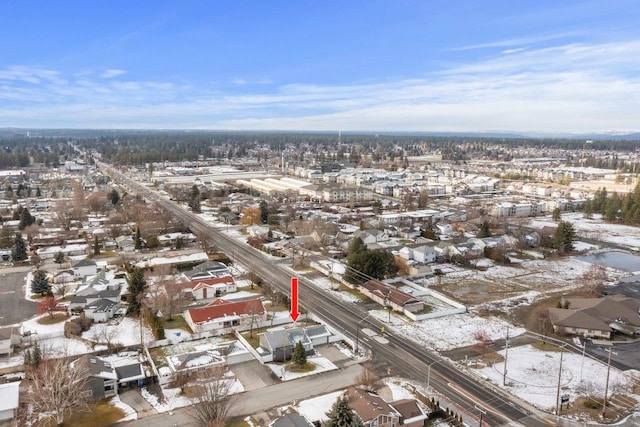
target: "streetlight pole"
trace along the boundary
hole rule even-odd
[[[436,364],[441,362],[440,360],[436,360],[428,365],[427,385],[427,391],[430,387],[430,377],[431,367]]]
[[[605,416],[607,401],[608,387],[610,374],[611,360],[612,349],[608,349],[608,353],[609,351],[608,360],[607,374],[606,378],[605,389],[603,403],[603,407],[602,415],[603,419]]]

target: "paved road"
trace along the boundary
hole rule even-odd
[[[21,322],[27,320],[36,314],[36,303],[24,299],[24,280],[26,276],[26,271],[15,271],[15,269],[9,269],[5,270],[0,270],[0,326],[5,326]]]
[[[345,368],[323,373],[322,375],[311,376],[298,379],[244,392],[236,396],[230,411],[230,417],[249,415],[269,410],[275,407],[285,406],[295,401],[299,401],[331,392],[348,388],[354,382],[354,378],[360,373],[362,368],[358,365],[353,365]],[[196,426],[200,425],[192,418],[192,408],[187,407],[174,410],[173,415],[162,413],[147,416],[138,420],[125,423],[126,425],[151,427]]]
[[[396,374],[423,381],[430,374],[432,386],[446,395],[450,396],[466,413],[467,417],[472,417],[473,412],[477,413],[476,407],[480,406],[487,410],[484,420],[487,425],[547,425],[542,420],[532,419],[531,408],[504,395],[500,392],[477,382],[455,368],[441,363],[436,364],[438,357],[406,340],[391,333],[386,333],[391,345],[384,345],[373,341],[367,343],[376,355],[387,361]],[[234,253],[234,258],[243,265],[251,266],[252,270],[279,289],[287,292],[291,276],[291,272],[265,259],[263,254],[212,227],[209,223],[181,207],[159,196],[148,188],[128,178],[118,171],[100,164],[115,181],[126,181],[132,190],[161,205],[190,227],[194,234],[207,234],[215,237],[217,246]],[[355,337],[361,327],[369,327],[375,330],[380,330],[381,322],[369,319],[362,323],[367,314],[364,310],[340,300],[333,299],[306,279],[299,278],[301,305],[308,308],[325,321],[338,327],[348,336]]]

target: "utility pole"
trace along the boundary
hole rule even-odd
[[[563,351],[566,344],[561,345],[561,353],[559,370],[557,387],[556,404],[556,415],[559,416],[560,414],[560,393],[561,377],[562,371],[563,355]]]
[[[503,386],[506,386],[507,366],[508,355],[509,337],[509,328],[507,325],[507,331],[505,343],[505,355],[504,359],[505,365],[504,363],[503,378]]]
[[[608,357],[608,364],[606,380],[605,387],[603,403],[603,408],[602,415],[603,419],[605,416],[607,401],[608,388],[610,373],[612,348],[608,349],[609,354]]]
[[[486,413],[486,411],[482,409],[475,405],[474,404],[475,409],[477,409],[478,410],[480,414],[479,423],[479,427],[482,427],[483,423],[483,415],[487,414]]]

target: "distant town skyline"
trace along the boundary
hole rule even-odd
[[[434,132],[528,132],[551,133],[630,132],[640,131],[640,4],[632,0],[507,2],[503,1],[429,1],[269,2],[147,1],[133,3],[120,1],[72,2],[27,1],[4,4],[3,35],[0,44],[0,127],[264,130]]]

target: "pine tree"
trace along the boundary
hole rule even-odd
[[[39,186],[36,189],[36,198],[40,198],[42,196],[41,189]]]
[[[558,225],[554,238],[554,247],[562,253],[571,252],[573,249],[573,243],[575,239],[575,230],[572,223],[564,221],[561,221]]]
[[[24,360],[23,365],[24,363],[25,367],[29,367],[31,364],[31,352],[28,348],[24,353]]]
[[[98,239],[98,235],[94,236],[94,256],[98,256],[100,253],[100,249]]]
[[[31,283],[31,292],[34,294],[40,294],[44,296],[47,292],[51,291],[51,284],[47,275],[45,271],[41,270],[36,270],[33,275]]]
[[[16,233],[14,241],[14,246],[12,252],[12,257],[13,261],[25,261],[28,257],[25,242],[20,233]]]
[[[31,355],[31,366],[35,368],[39,366],[42,359],[42,355],[41,350],[37,341],[35,342],[34,348]]]
[[[142,248],[142,242],[140,228],[138,227],[137,226],[134,241],[134,247],[137,251],[138,250]]]
[[[339,396],[330,411],[326,413],[328,420],[323,423],[323,427],[362,427],[363,423],[357,414],[349,407],[347,396]]]
[[[132,271],[127,275],[128,293],[129,313],[137,315],[140,314],[142,302],[142,299],[147,288],[147,285],[143,270],[135,266]]]
[[[307,362],[306,352],[303,345],[301,341],[298,341],[295,346],[293,351],[291,360],[294,365],[301,367],[305,366]]]

